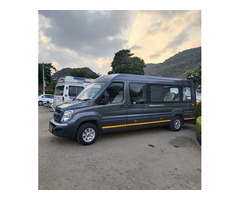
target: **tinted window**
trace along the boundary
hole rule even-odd
[[[147,86],[146,84],[138,83],[130,83],[130,100],[132,104],[145,104],[147,100]]]
[[[77,96],[84,88],[85,87],[79,86],[69,86],[69,96]]]
[[[46,95],[46,98],[50,98],[53,99],[53,95]]]
[[[176,87],[172,86],[156,85],[150,84],[150,101],[153,102],[169,102],[178,101],[180,100],[179,95],[179,89]]]
[[[123,101],[124,97],[124,84],[122,83],[113,83],[105,90],[104,95],[105,98],[109,98],[109,102],[110,104],[117,103],[121,103]]]
[[[183,101],[191,101],[192,97],[191,99],[191,88],[189,87],[183,87],[183,92],[182,90],[183,94]]]

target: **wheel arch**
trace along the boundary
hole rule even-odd
[[[176,114],[171,118],[173,119],[175,117],[179,117],[182,121],[182,126],[184,123],[184,119],[183,114],[179,113],[177,114]]]
[[[171,116],[171,120],[175,118],[173,117],[178,117],[182,120],[182,124],[184,124],[183,109],[181,108],[177,108],[173,110]]]
[[[81,126],[86,123],[91,123],[95,125],[98,129],[99,136],[101,133],[101,124],[100,120],[96,117],[88,117],[81,119],[78,123],[78,125],[77,130],[74,136],[74,138],[76,138],[78,131]]]

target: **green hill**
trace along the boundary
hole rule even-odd
[[[188,69],[193,70],[198,67],[201,63],[201,47],[197,47],[197,48],[188,49],[178,53],[168,59],[166,59],[163,63],[155,64],[146,64],[145,73],[145,75],[149,75],[156,76],[164,77],[181,78],[185,78],[185,73]]]
[[[59,79],[61,77],[69,76],[70,74],[73,70],[82,70],[86,71],[86,78],[97,76],[97,74],[87,67],[82,67],[84,68],[63,68],[62,70],[58,71],[52,75],[52,80],[56,80],[55,81]]]

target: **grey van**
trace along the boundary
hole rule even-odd
[[[196,94],[193,81],[171,78],[167,78],[125,74],[114,74],[103,76],[97,79],[86,87],[76,98],[73,102],[63,104],[57,107],[49,124],[49,131],[56,136],[66,137],[76,139],[80,144],[87,145],[94,143],[99,135],[109,132],[117,132],[161,126],[169,126],[171,131],[179,131],[185,121],[194,121],[196,116]]]

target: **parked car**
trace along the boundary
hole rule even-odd
[[[41,106],[46,102],[48,101],[49,103],[51,100],[51,103],[54,97],[54,95],[48,94],[42,94],[44,95],[40,95],[38,98],[38,105]]]
[[[44,106],[48,107],[52,107],[53,103],[53,99],[50,99],[44,102]]]

